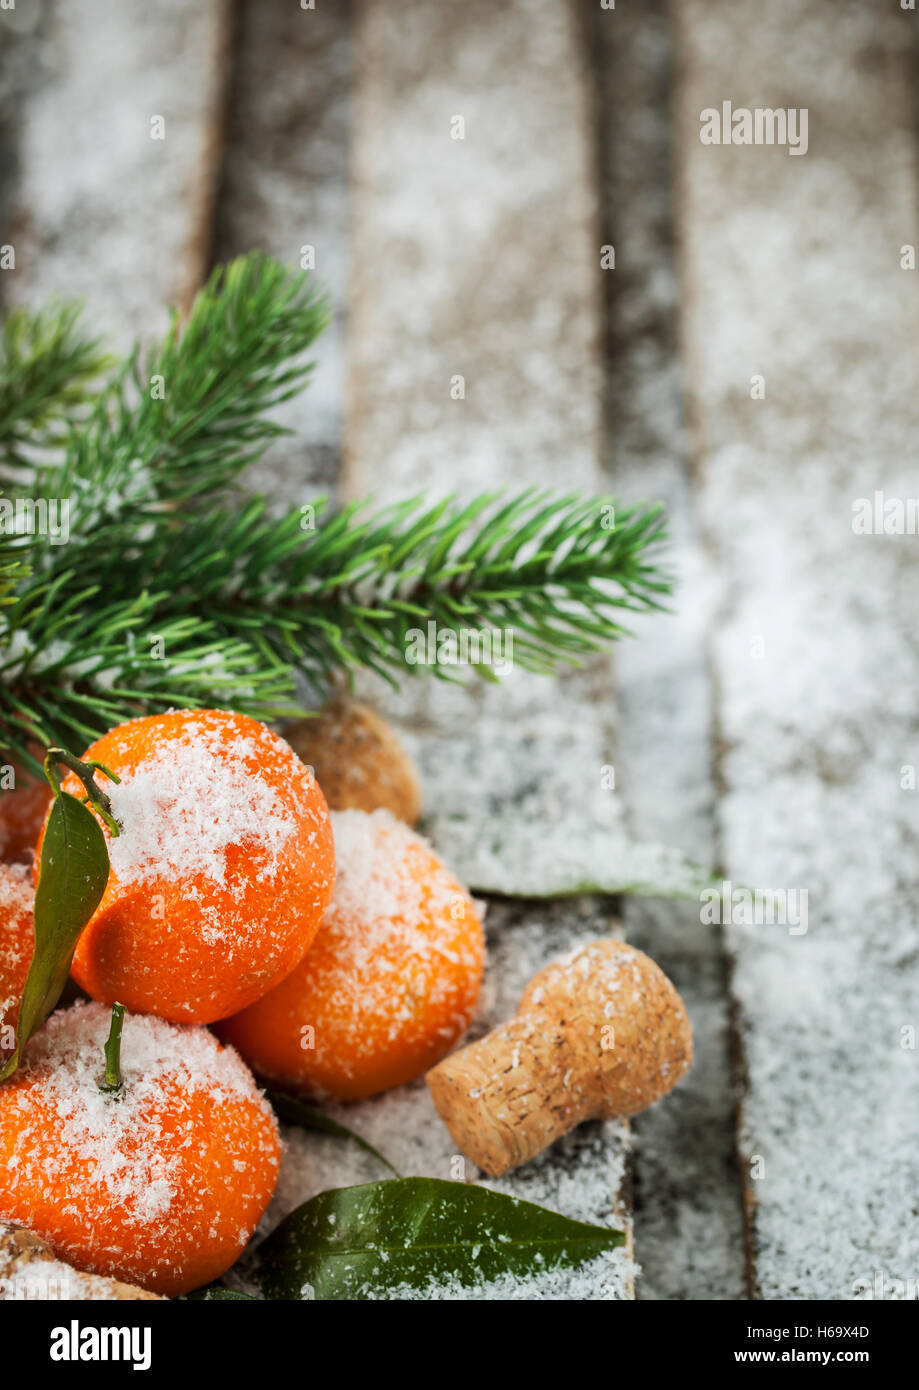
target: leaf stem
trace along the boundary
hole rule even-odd
[[[100,1090],[107,1094],[116,1095],[123,1090],[123,1082],[121,1072],[121,1041],[125,1008],[123,1004],[116,1002],[112,1008],[112,1015],[108,1039],[104,1047],[105,1063],[105,1070],[103,1078],[98,1084]]]
[[[94,760],[83,762],[63,748],[53,747],[48,749],[44,762],[45,775],[56,796],[61,792],[61,784],[55,764],[62,763],[79,778],[87,792],[84,803],[92,806],[115,838],[120,835],[120,827],[113,813],[110,798],[98,787],[93,774],[101,771],[111,782],[120,783],[120,778],[111,770],[103,764]]]

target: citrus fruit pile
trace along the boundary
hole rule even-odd
[[[25,1223],[72,1265],[174,1297],[204,1285],[228,1270],[253,1234],[274,1192],[282,1152],[276,1120],[253,1075],[310,1098],[357,1099],[416,1078],[454,1046],[470,1022],[482,979],[485,941],[474,903],[423,840],[388,810],[330,810],[314,773],[278,735],[253,719],[214,709],[137,718],[108,732],[83,755],[112,774],[97,773],[118,827],[117,835],[99,816],[111,862],[107,887],[76,945],[71,978],[88,997],[56,1011],[26,1046],[20,1067],[0,1088],[0,1215]],[[0,864],[0,1048],[11,1051],[19,1004],[32,956],[32,892],[25,868]],[[116,1085],[100,1086],[115,1004],[126,1006]],[[83,797],[81,781],[70,772],[62,789]],[[42,831],[35,854],[35,879],[41,872]]]
[[[121,783],[105,787],[122,832],[115,838],[105,826],[112,869],[105,895],[79,941],[74,959],[73,978],[91,997],[180,1022],[208,1023],[244,1008],[290,972],[310,947],[334,884],[334,852],[328,808],[314,776],[279,737],[252,719],[216,711],[184,711],[140,719],[116,728],[95,743],[85,755],[116,772]],[[62,785],[75,794],[83,790],[73,774]]]
[[[484,939],[473,902],[423,840],[384,809],[372,813],[350,810],[332,813],[338,868],[336,888],[313,945],[291,974],[266,995],[219,1025],[219,1031],[262,1076],[320,1099],[357,1100],[412,1080],[438,1061],[466,1029],[478,996],[484,965]]]

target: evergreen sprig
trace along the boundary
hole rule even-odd
[[[6,317],[0,338],[0,467],[7,479],[11,468],[29,467],[23,453],[60,445],[68,428],[74,423],[74,413],[93,399],[93,384],[113,362],[96,339],[85,337],[79,326],[81,307],[75,303],[51,303],[36,314],[17,308]]]
[[[341,673],[368,666],[393,682],[426,669],[405,659],[412,629],[502,629],[513,634],[513,661],[540,672],[583,656],[622,633],[621,612],[658,606],[670,587],[653,556],[664,534],[658,508],[615,509],[613,499],[558,496],[531,490],[508,499],[492,493],[469,502],[412,500],[377,511],[364,502],[333,511],[325,499],[275,516],[266,499],[239,491],[240,475],[282,431],[271,412],[302,388],[311,370],[309,351],[328,314],[308,278],[256,253],[215,272],[183,323],[175,316],[163,342],[145,351],[138,347],[95,389],[102,362],[97,343],[80,335],[73,306],[53,306],[30,317],[17,310],[15,332],[3,336],[0,370],[0,441],[16,468],[0,502],[25,504],[25,514],[0,534],[0,753],[35,768],[28,744],[80,747],[112,724],[140,712],[217,703],[270,719],[293,712],[298,674],[317,697]],[[68,501],[70,536],[65,545],[29,532],[30,507]],[[457,668],[435,664],[434,675],[453,679]],[[28,361],[30,385],[19,380]]]

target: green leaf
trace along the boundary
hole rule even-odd
[[[385,1156],[359,1135],[304,1101],[284,1093],[267,1091],[267,1097],[278,1117],[284,1122],[354,1142],[378,1161],[398,1178],[400,1174]]]
[[[534,1275],[552,1268],[569,1267],[625,1243],[622,1231],[575,1221],[544,1208],[479,1186],[419,1176],[323,1192],[292,1212],[260,1247],[255,1279],[267,1298],[299,1300],[307,1289],[315,1299],[361,1299],[405,1285],[422,1290],[430,1281],[454,1279],[467,1287],[509,1273],[520,1276]]]
[[[0,1071],[0,1081],[6,1080],[18,1067],[25,1044],[46,1019],[58,1001],[67,981],[77,940],[101,899],[109,877],[109,861],[105,838],[94,816],[75,796],[60,791],[53,802],[42,844],[41,869],[34,902],[34,952],[21,1003],[14,1051]]]

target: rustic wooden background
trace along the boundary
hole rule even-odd
[[[298,501],[324,490],[392,495],[539,482],[666,500],[681,579],[674,615],[650,621],[609,660],[550,684],[515,680],[504,694],[408,696],[396,711],[423,766],[429,803],[474,812],[487,802],[543,817],[582,806],[718,864],[733,880],[809,890],[809,931],[700,927],[697,907],[630,901],[622,909],[629,938],[659,959],[683,991],[698,1034],[695,1070],[670,1100],[633,1123],[629,1174],[623,1176],[624,1127],[606,1127],[539,1172],[536,1196],[569,1209],[607,1173],[610,1210],[634,1223],[637,1284],[623,1265],[598,1294],[655,1298],[850,1298],[880,1273],[886,1297],[919,1280],[919,1063],[908,1030],[919,1026],[916,798],[901,773],[918,762],[917,538],[852,534],[854,498],[919,494],[913,452],[919,415],[916,275],[900,268],[901,246],[917,243],[916,15],[887,0],[624,0],[607,10],[597,0],[319,1],[309,10],[292,0],[20,0],[0,13],[1,241],[16,245],[16,269],[0,278],[3,303],[37,302],[53,291],[82,296],[119,342],[162,326],[166,300],[184,302],[213,262],[258,245],[292,263],[309,243],[337,310],[311,391],[286,412],[299,434],[261,463],[253,484]],[[722,103],[809,108],[809,152],[702,146],[698,113]],[[602,905],[579,905],[536,923],[545,946],[596,928]],[[517,909],[498,952],[511,980],[526,961],[527,909]],[[600,765],[616,763],[617,797],[595,805]],[[417,1103],[405,1127],[415,1148],[429,1118]],[[600,270],[601,245],[616,246],[616,270]],[[453,374],[465,375],[466,400],[450,399]],[[752,375],[765,376],[766,399],[750,399]],[[152,116],[165,118],[166,140],[150,139]],[[450,139],[452,116],[465,117],[465,140]]]

